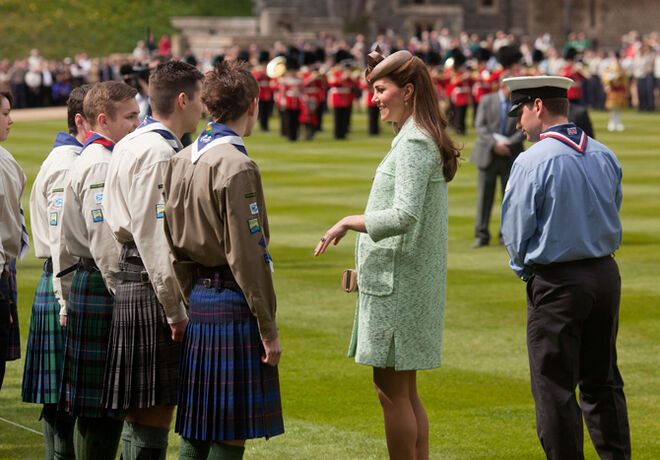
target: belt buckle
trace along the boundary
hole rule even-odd
[[[140,282],[145,284],[149,283],[149,276],[148,272],[144,271],[140,272]]]
[[[209,278],[204,278],[200,280],[202,284],[205,288],[211,288],[213,283],[213,280]]]

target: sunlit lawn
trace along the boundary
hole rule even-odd
[[[371,384],[371,369],[357,365],[345,357],[353,317],[354,297],[339,290],[340,272],[353,264],[353,236],[318,260],[310,252],[326,228],[346,214],[362,212],[376,166],[387,150],[392,136],[387,127],[379,138],[367,137],[365,114],[356,114],[350,140],[341,142],[331,139],[331,117],[326,117],[325,131],[311,142],[288,143],[278,136],[275,118],[270,133],[257,133],[246,141],[250,155],[259,163],[264,179],[271,228],[280,331],[284,352],[280,373],[287,434],[273,439],[249,442],[246,458],[305,459],[377,459],[386,457],[381,411]],[[472,251],[476,180],[476,167],[465,161],[450,188],[450,232],[446,324],[442,369],[419,373],[420,392],[428,410],[431,426],[431,457],[440,459],[539,459],[544,457],[536,437],[532,397],[529,389],[525,334],[524,285],[507,269],[507,258],[501,245]],[[592,113],[598,139],[613,147],[624,168],[623,245],[616,257],[624,279],[619,342],[619,358],[630,412],[634,457],[640,459],[660,459],[660,135],[660,115],[643,115],[631,112],[625,114],[625,133],[606,133],[606,113]],[[15,124],[10,139],[2,145],[12,152],[24,167],[29,182],[23,203],[26,210],[31,183],[58,129],[65,128],[65,122],[24,122]],[[23,360],[8,364],[8,373],[0,397],[0,417],[39,431],[39,407],[19,401]],[[0,420],[0,459],[42,458],[42,437]],[[32,255],[19,264],[19,296],[23,351],[26,343],[31,301],[42,264]],[[178,435],[170,434],[170,458],[177,458]],[[462,140],[468,158],[474,140],[472,131]],[[491,230],[496,233],[500,215],[495,209]],[[597,458],[585,435],[587,458]]]

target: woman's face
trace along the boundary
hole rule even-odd
[[[381,120],[388,122],[394,122],[400,124],[412,113],[412,99],[411,101],[412,91],[408,86],[412,87],[412,84],[402,88],[397,86],[393,81],[386,77],[377,80],[373,84],[374,94],[372,101],[379,107]]]
[[[11,107],[8,99],[0,95],[0,142],[4,141],[8,138],[10,127],[13,122],[10,113]]]

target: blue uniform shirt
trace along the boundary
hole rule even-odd
[[[602,144],[587,136],[572,123],[553,126],[541,135],[542,139],[520,155],[513,164],[502,204],[502,236],[510,257],[510,268],[525,281],[531,274],[533,264],[546,264],[606,256],[614,252],[621,244],[622,230],[619,215],[622,198],[621,180],[622,172],[619,163],[612,151]]]

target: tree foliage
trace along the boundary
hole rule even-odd
[[[107,55],[116,52],[131,52],[138,40],[147,38],[147,30],[152,30],[156,42],[163,33],[176,33],[168,18],[175,16],[251,16],[250,0],[112,0],[100,2],[85,0],[0,0],[0,57],[12,58],[26,56],[32,48],[38,48],[43,56],[50,58],[62,58],[82,51],[94,56]]]

